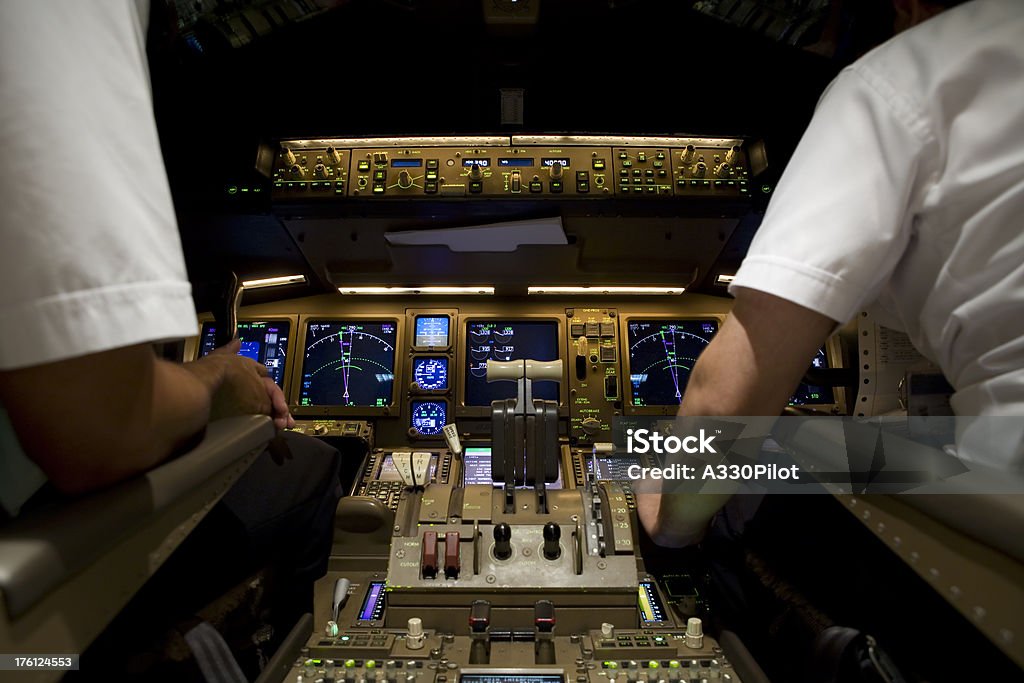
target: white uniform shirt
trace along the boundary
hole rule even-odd
[[[4,0],[0,4],[0,233],[0,369],[16,369],[150,341],[185,337],[196,333],[196,318],[155,125],[145,49],[148,1]],[[26,477],[24,456],[7,447],[0,454],[0,502],[12,515],[42,482],[41,473]]]
[[[951,403],[958,415],[1016,415],[1024,429],[1024,4],[1018,0],[976,0],[943,13],[880,46],[843,71],[828,88],[775,193],[762,224],[730,289],[747,287],[774,294],[842,322],[873,301],[883,324],[906,331],[917,348],[940,366],[956,391]],[[1019,436],[1003,442],[1002,452],[967,455],[1004,467],[1024,468],[1024,444]]]

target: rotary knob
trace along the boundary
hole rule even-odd
[[[328,425],[324,424],[316,424],[313,429],[313,433],[318,436],[324,436],[328,434],[329,430]]]
[[[319,162],[314,168],[314,174],[316,178],[323,179],[327,179],[328,175],[327,169],[325,165]]]
[[[479,181],[483,178],[481,168],[478,163],[475,162],[471,164],[469,174],[469,178],[474,181]]]
[[[734,166],[738,160],[739,153],[740,149],[740,145],[735,145],[730,148],[727,152],[725,156],[725,162]]]
[[[403,170],[399,173],[398,182],[398,186],[403,189],[407,189],[412,186],[413,183],[411,174],[407,170]]]
[[[731,171],[731,164],[724,162],[719,164],[715,167],[714,172],[715,176],[721,178],[729,178]]]
[[[562,178],[563,174],[563,168],[561,162],[553,162],[549,168],[550,175],[551,179],[556,180]]]
[[[688,165],[692,162],[696,152],[694,145],[689,144],[680,155],[681,163]]]
[[[340,155],[335,147],[331,146],[326,149],[326,157],[329,163],[333,165],[337,165],[340,161]]]
[[[703,162],[698,162],[692,166],[691,173],[692,177],[699,178],[705,177],[707,170],[707,165]]]
[[[290,169],[291,176],[294,178],[303,178],[305,175],[305,170],[301,166],[297,164],[293,164]]]
[[[600,430],[601,424],[599,420],[589,416],[582,421],[581,426],[585,433],[589,435],[594,435]]]
[[[282,157],[287,165],[292,165],[296,163],[296,157],[294,153],[288,148],[284,148],[282,152]]]

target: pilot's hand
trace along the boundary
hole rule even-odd
[[[196,363],[207,362],[217,364],[220,375],[220,382],[213,392],[211,403],[211,420],[230,416],[252,414],[272,415],[272,403],[263,379],[268,373],[265,366],[248,358],[237,355],[241,343],[237,339],[217,349]]]
[[[270,376],[267,368],[262,364],[238,355],[240,348],[240,340],[236,338],[229,343],[214,350],[207,358],[214,358],[215,362],[226,362],[224,384],[214,397],[211,419],[238,414],[263,414],[271,416],[277,430],[293,427],[295,423],[289,412],[286,400],[280,388]],[[253,372],[259,380],[259,390],[253,382]],[[266,398],[264,402],[259,395],[261,391]]]

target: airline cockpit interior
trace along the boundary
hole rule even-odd
[[[266,417],[237,417],[215,422],[189,451],[138,478],[0,526],[0,654],[74,657],[74,667],[17,671],[4,660],[4,680],[183,680],[325,683],[691,683],[1019,681],[1024,663],[1024,551],[1020,543],[1021,498],[953,497],[931,504],[825,486],[816,494],[737,494],[713,519],[702,542],[677,549],[656,544],[638,518],[637,478],[659,464],[649,452],[625,447],[635,426],[663,424],[670,435],[694,362],[721,329],[734,302],[727,292],[820,95],[836,73],[872,41],[887,16],[872,3],[781,0],[694,2],[619,0],[153,0],[148,39],[155,114],[197,312],[197,337],[159,344],[163,357],[188,363],[234,338],[282,390],[298,434],[341,452],[340,488],[325,572],[313,585],[313,610],[284,629],[266,616],[288,591],[271,567],[261,566],[210,596],[190,593],[191,574],[175,574],[175,553],[275,435]],[[825,420],[878,415],[932,399],[927,367],[885,363],[902,341],[865,315],[838,329],[817,353],[785,414]],[[150,607],[155,573],[189,604],[186,612]],[[777,433],[761,447],[788,461],[790,445]],[[844,183],[843,159],[834,160],[835,183]],[[218,635],[193,636],[202,621]]]

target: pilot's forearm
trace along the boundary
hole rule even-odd
[[[834,324],[829,318],[787,301],[755,290],[742,290],[733,310],[714,339],[701,355],[690,376],[680,411],[680,416],[771,416],[780,414],[816,351],[827,337]],[[699,541],[709,520],[728,499],[729,493],[704,493],[697,494],[646,494],[647,501],[637,501],[641,520],[654,541],[667,546],[685,546]]]
[[[198,375],[177,364],[157,359],[149,345],[138,345],[3,373],[0,382],[3,401],[26,454],[38,464],[57,488],[66,493],[79,493],[107,486],[149,469],[170,456],[200,433],[209,418],[211,395],[223,380],[223,370],[215,362]]]

